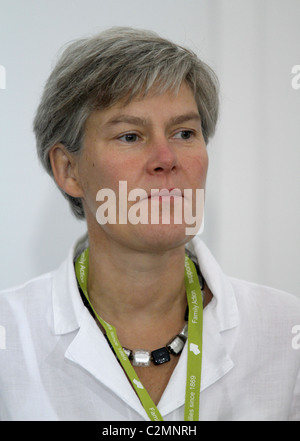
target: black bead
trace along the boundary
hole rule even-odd
[[[166,347],[165,347],[158,349],[151,352],[152,359],[154,364],[157,365],[159,365],[170,361],[170,355]]]

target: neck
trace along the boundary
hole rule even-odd
[[[174,322],[181,328],[186,307],[186,300],[184,280],[184,246],[166,252],[148,253],[130,249],[112,241],[104,241],[100,244],[90,238],[88,289],[91,302],[99,315],[107,322],[119,328],[124,328],[129,325],[131,329],[140,327],[144,328],[148,326],[152,328],[157,325],[161,327],[162,323]]]

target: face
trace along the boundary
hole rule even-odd
[[[101,240],[114,240],[128,247],[146,251],[170,249],[180,246],[190,240],[191,236],[186,234],[187,225],[183,211],[188,205],[189,196],[184,196],[184,189],[190,189],[195,197],[196,189],[204,189],[208,165],[208,157],[201,129],[201,121],[193,94],[187,84],[182,84],[178,94],[169,91],[159,95],[149,94],[141,99],[135,99],[126,105],[118,104],[106,110],[94,111],[87,120],[83,148],[77,159],[77,169],[80,192],[78,196],[82,198],[89,230]],[[113,207],[109,207],[109,200],[116,208],[116,224],[99,224],[99,213],[104,214],[104,206],[113,214]],[[182,208],[182,223],[175,221],[175,214],[178,218],[180,203]],[[115,200],[102,190],[108,189],[117,196]],[[119,223],[120,216],[124,215],[128,215],[126,223]],[[165,188],[165,196],[153,194]],[[144,220],[137,223],[133,221],[138,218]],[[169,222],[163,223],[167,218],[169,212]],[[193,215],[196,209],[193,201]],[[174,197],[170,197],[171,189]],[[129,194],[132,200],[128,200]],[[101,197],[106,194],[107,198]]]

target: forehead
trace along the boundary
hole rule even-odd
[[[128,102],[128,100],[122,100],[106,109],[96,110],[92,112],[86,123],[90,125],[95,122],[105,126],[119,122],[140,123],[155,120],[166,121],[175,120],[182,115],[189,115],[195,119],[200,119],[198,108],[194,95],[191,89],[186,83],[182,83],[178,91],[168,90],[159,94],[156,89],[152,90],[145,97],[141,94],[135,97]]]

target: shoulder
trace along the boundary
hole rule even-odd
[[[276,310],[279,306],[282,312],[285,311],[290,311],[294,310],[296,313],[300,313],[300,298],[285,291],[271,287],[247,281],[232,277],[228,277],[234,290],[238,300],[247,304],[255,306],[261,305]]]
[[[17,315],[19,310],[24,309],[24,312],[32,309],[37,310],[37,305],[42,306],[44,300],[48,298],[51,293],[51,289],[53,276],[53,272],[49,272],[34,278],[22,284],[0,291],[0,322],[9,315],[13,317]]]
[[[250,330],[252,334],[256,334],[260,339],[269,341],[270,345],[274,345],[275,340],[279,344],[283,341],[286,348],[290,348],[293,341],[293,337],[300,329],[300,299],[294,295],[287,292],[270,287],[230,277],[228,277],[234,290],[240,317],[240,327]],[[299,358],[300,351],[296,351]]]
[[[53,275],[53,272],[49,272],[33,278],[29,280],[24,283],[14,286],[10,287],[6,289],[0,290],[0,299],[6,298],[7,296],[23,294],[29,292],[33,290],[37,290],[42,287],[44,287],[51,282],[51,279]]]
[[[51,293],[53,284],[55,277],[59,278],[59,281],[63,286],[71,267],[71,272],[74,270],[73,265],[74,258],[81,253],[88,243],[87,234],[86,234],[77,240],[69,250],[68,254],[58,267],[51,271],[31,279],[24,283],[4,290],[0,290],[0,305],[2,304],[14,302],[25,302],[37,300],[41,300]],[[0,309],[0,318],[1,316],[1,307]]]
[[[227,305],[226,311],[230,312],[228,308],[232,308],[234,303],[231,299],[235,298],[237,305],[240,314],[250,315],[255,313],[255,317],[265,316],[287,318],[293,317],[298,320],[298,324],[300,324],[300,298],[287,292],[267,286],[232,277],[225,274],[204,242],[200,238],[196,237],[186,246],[197,258],[202,273],[213,294],[224,309]]]
[[[52,273],[48,273],[30,280],[24,284],[0,291],[0,349],[11,349],[5,353],[6,357],[1,357],[5,367],[8,356],[14,357],[12,359],[23,352],[22,348],[26,343],[26,351],[32,349],[32,343],[35,338],[40,338],[45,327],[45,323],[49,323],[49,313],[51,313],[52,305],[51,287],[52,285]]]

